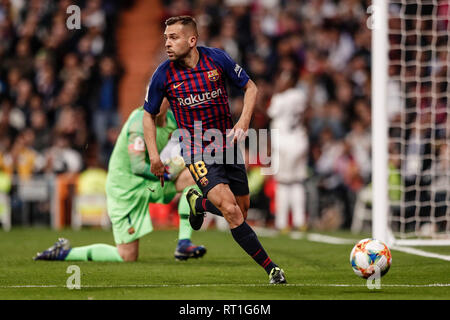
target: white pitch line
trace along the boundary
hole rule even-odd
[[[397,246],[391,246],[390,249],[406,253],[430,258],[434,258],[446,261],[450,261],[450,255],[444,255],[425,251],[409,247]],[[333,244],[356,244],[357,240],[348,239],[344,238],[333,237],[319,234],[308,234],[306,237],[307,240],[315,242],[319,242]]]
[[[306,239],[310,241],[327,243],[332,244],[355,244],[359,241],[358,240],[348,239],[335,237],[318,234],[312,233],[314,234],[307,234]]]
[[[207,287],[274,287],[274,284],[183,284],[125,284],[123,285],[89,285],[81,286],[81,288],[162,288],[166,287],[171,288]],[[292,287],[366,287],[366,284],[285,284],[281,286]],[[430,284],[383,284],[382,287],[403,287],[414,288],[437,287],[450,287],[450,283],[434,283]],[[0,286],[0,289],[11,289],[34,288],[66,288],[66,286],[60,285],[13,285],[9,286]]]
[[[417,255],[425,257],[441,259],[441,260],[450,261],[450,257],[449,255],[445,255],[434,253],[429,252],[413,248],[408,247],[392,246],[391,249],[394,250],[400,251],[406,253]]]

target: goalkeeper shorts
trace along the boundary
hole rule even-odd
[[[166,181],[162,189],[159,181],[146,181],[145,185],[138,191],[131,191],[125,196],[118,196],[107,192],[107,203],[108,213],[111,220],[114,239],[116,244],[123,244],[132,242],[151,232],[153,228],[149,211],[149,203],[160,203],[167,204],[175,197],[176,193],[175,183],[171,181]]]

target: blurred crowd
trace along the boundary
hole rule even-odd
[[[117,93],[120,69],[116,59],[115,26],[120,2],[109,0],[92,0],[80,1],[62,0],[58,1],[42,0],[0,0],[0,169],[9,174],[16,173],[22,180],[38,173],[50,173],[79,172],[88,165],[106,166],[116,134],[114,127],[120,125],[117,107]],[[70,29],[66,24],[68,17],[76,11],[65,11],[75,3],[80,9],[80,29]],[[75,15],[72,21],[77,22]]]
[[[160,0],[164,8],[160,25],[170,16],[191,15],[196,18],[200,34],[199,45],[222,48],[246,70],[260,90],[251,126],[256,129],[280,129],[284,134],[281,142],[272,141],[272,149],[282,154],[279,173],[272,176],[261,175],[261,165],[248,165],[252,207],[249,214],[273,223],[280,229],[290,228],[286,213],[293,211],[292,226],[301,230],[307,227],[327,229],[350,227],[357,195],[371,183],[371,86],[370,63],[371,34],[368,10],[369,0]],[[117,137],[120,121],[117,109],[117,86],[121,73],[115,55],[114,27],[122,2],[109,0],[75,1],[81,8],[81,30],[66,29],[66,9],[73,1],[0,0],[0,168],[4,171],[17,173],[24,177],[37,172],[78,172],[86,167],[99,165],[105,167]],[[448,46],[448,23],[449,9],[440,5],[437,11],[442,38],[416,37],[399,35],[401,31],[431,31],[435,25],[432,21],[418,26],[411,21],[405,26],[399,22],[399,14],[426,15],[431,13],[417,11],[417,5],[390,5],[391,58],[388,109],[391,122],[390,167],[392,173],[389,181],[397,187],[389,193],[392,201],[400,200],[403,187],[399,172],[409,168],[413,171],[405,187],[423,184],[427,177],[416,173],[431,168],[446,168],[447,175],[439,182],[448,186],[449,151],[448,144],[448,81],[442,81],[435,85],[415,79],[432,75],[448,80],[448,51],[442,50],[436,55],[417,56],[412,52],[406,52],[406,66],[398,62],[401,47],[410,44]],[[242,92],[230,86],[230,104],[233,117],[237,120],[243,107]],[[444,161],[432,163],[429,157],[421,157],[420,168],[414,168],[414,151],[422,156],[433,153]],[[436,70],[416,68],[414,61],[436,65]],[[435,112],[428,108],[431,99],[441,112]],[[438,146],[429,144],[431,137],[440,138]],[[166,58],[162,47],[159,59]],[[300,201],[290,203],[292,197]],[[283,219],[274,222],[277,215]]]

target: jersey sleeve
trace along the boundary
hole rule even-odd
[[[146,179],[153,180],[159,180],[156,176],[151,173],[150,168],[150,163],[148,159],[143,133],[139,128],[139,124],[136,120],[135,122],[130,124],[128,131],[128,153],[130,160],[131,169],[133,174],[140,176]]]
[[[155,115],[159,113],[161,104],[165,94],[164,90],[165,88],[166,75],[165,68],[166,64],[164,63],[157,68],[153,75],[147,88],[147,91],[145,97],[144,105],[144,109],[151,114]]]
[[[244,69],[238,64],[224,51],[220,49],[215,48],[213,50],[215,58],[219,64],[222,68],[227,77],[233,84],[239,88],[243,88],[247,83],[250,79]]]

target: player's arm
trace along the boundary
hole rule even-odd
[[[244,103],[242,112],[240,117],[233,129],[234,135],[233,142],[238,141],[243,141],[247,134],[252,116],[254,111],[258,90],[256,85],[253,81],[249,79],[245,86],[243,87],[244,93],[245,91],[244,98]]]
[[[167,99],[165,98],[164,98],[161,104],[160,111],[157,115],[155,119],[155,123],[157,127],[165,127],[166,125],[166,119],[169,106],[169,103]]]
[[[160,161],[160,156],[157,147],[156,138],[157,126],[161,127],[165,126],[166,122],[166,117],[168,109],[168,100],[164,98],[160,108],[160,112],[156,115],[152,114],[148,112],[144,112],[143,121],[143,127],[145,144],[147,145],[150,162],[152,163]]]
[[[165,81],[163,67],[160,66],[155,72],[150,82],[145,99],[144,106],[145,111],[143,118],[143,124],[144,138],[150,161],[150,169],[151,173],[160,178],[162,187],[164,184],[164,166],[162,162],[157,148],[156,137],[156,125],[157,117],[161,110],[161,106],[164,98],[164,83]]]
[[[150,164],[147,159],[145,144],[144,139],[142,132],[138,132],[138,130],[133,130],[133,123],[130,127],[130,130],[128,134],[128,152],[130,160],[131,168],[133,174],[140,176],[147,179],[154,180],[158,180],[158,177],[151,173],[150,168]]]
[[[150,173],[160,178],[162,187],[164,184],[164,179],[163,177],[165,169],[164,165],[161,160],[159,153],[157,149],[156,136],[156,119],[157,115],[152,114],[146,112],[143,117],[143,121],[144,137],[148,152],[150,161]]]
[[[243,89],[245,93],[244,96],[244,103],[242,112],[240,118],[228,136],[228,138],[232,138],[232,142],[238,141],[242,141],[245,139],[250,123],[255,106],[258,89],[254,82],[249,77],[243,68],[234,61],[225,51],[218,49],[214,49],[213,54],[216,60],[221,66],[228,79],[237,87]]]

